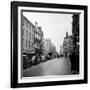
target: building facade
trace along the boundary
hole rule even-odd
[[[72,30],[73,40],[73,45],[74,43],[73,47],[74,45],[73,52],[73,63],[72,61],[74,68],[73,66],[73,70],[77,72],[78,74],[79,72],[79,45],[80,47],[79,39],[79,35],[80,37],[79,32],[80,28],[79,30],[80,27],[79,26],[80,21],[79,23],[79,14],[75,14],[71,17],[73,18],[72,26]]]
[[[34,47],[34,33],[35,27],[27,18],[22,15],[22,31],[21,29],[22,33],[22,40],[23,44],[22,42],[23,46],[22,44],[23,48],[22,46],[23,52],[24,52],[28,54],[32,52],[32,50],[33,52],[35,48]]]
[[[77,55],[79,55],[79,15],[78,14],[74,14],[72,17],[73,21],[72,22],[72,33],[74,46],[73,53]]]
[[[68,35],[67,31],[66,33],[66,37],[64,38],[63,47],[63,52],[65,56],[68,56],[72,54],[73,50],[73,39],[72,35]]]
[[[43,54],[46,55],[51,51],[51,40],[49,39],[43,39],[43,48],[42,46],[43,50]]]
[[[52,56],[53,57],[57,55],[56,47],[55,46],[51,41],[50,39],[43,39],[43,54],[46,55],[51,54]]]
[[[64,49],[63,50],[63,46],[64,45],[60,46],[60,50],[59,54],[62,55],[63,55]]]
[[[43,36],[43,33],[40,26],[39,28],[36,24],[34,25],[24,16],[22,14],[21,18],[22,22],[21,28],[22,34],[22,47],[23,51],[22,49],[24,55],[25,54],[29,54],[27,55],[35,54],[38,49],[40,52],[40,44],[42,40]]]
[[[35,28],[34,35],[35,33],[34,41],[35,49],[36,53],[37,53],[41,54],[42,52],[42,48],[41,43],[43,39],[44,35],[43,37],[43,33],[41,27],[39,27],[37,22],[35,22]]]

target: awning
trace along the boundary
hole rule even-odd
[[[23,51],[23,54],[34,54],[35,52],[35,50],[31,50],[33,51]]]

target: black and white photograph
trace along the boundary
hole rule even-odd
[[[35,83],[42,82],[40,83],[49,82],[54,82],[58,81],[63,82],[71,80],[71,81],[78,80],[76,81],[82,80],[86,77],[85,74],[86,73],[87,74],[85,67],[87,60],[85,63],[85,47],[85,41],[83,40],[86,40],[85,35],[85,31],[86,27],[84,22],[86,22],[85,19],[86,16],[84,15],[86,14],[81,5],[81,7],[77,6],[76,9],[68,8],[68,6],[67,4],[65,9],[64,9],[62,4],[61,8],[57,5],[59,8],[54,8],[52,4],[51,5],[44,4],[39,7],[38,4],[31,3],[26,3],[26,7],[24,6],[23,8],[24,3],[18,4],[18,2],[16,6],[18,6],[16,10],[17,14],[16,22],[13,24],[18,24],[14,26],[11,27],[18,27],[16,28],[18,35],[17,40],[17,48],[18,46],[17,53],[17,58],[18,58],[16,63],[17,65],[17,82],[22,84],[23,82],[24,84],[31,83]],[[31,6],[32,7],[27,6],[30,4]],[[78,8],[78,7],[81,9],[77,9]],[[14,60],[13,64],[15,62]],[[13,11],[12,12],[15,14]],[[79,83],[81,82],[76,82]],[[25,85],[28,86],[30,85]]]
[[[79,19],[80,14],[70,14],[64,13],[64,15],[62,11],[62,13],[56,13],[32,12],[23,11],[21,17],[21,23],[22,41],[22,77],[33,77],[38,76],[55,75],[64,75],[79,74],[79,50],[80,45],[79,40],[80,37],[79,32],[80,27],[79,24]]]

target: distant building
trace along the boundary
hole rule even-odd
[[[63,46],[60,46],[60,50],[59,54],[62,55],[63,55],[64,51]]]
[[[72,22],[72,35],[68,35],[67,31],[66,34],[66,38],[65,36],[63,44],[64,54],[68,55],[72,54],[77,55],[79,55],[79,15],[78,14],[74,14],[72,17],[73,21]]]
[[[72,35],[68,35],[67,31],[66,33],[66,37],[64,38],[63,47],[63,51],[64,55],[66,55],[67,56],[72,54],[73,50],[73,39]]]
[[[57,52],[55,45],[52,43],[51,49],[52,55],[56,57],[58,53]]]
[[[51,50],[51,40],[49,39],[43,39],[43,54],[45,54],[45,55],[49,53]]]
[[[37,23],[37,26],[36,24],[34,25],[24,16],[22,14],[21,18],[22,22],[21,28],[22,32],[22,47],[23,51],[22,49],[24,55],[25,54],[29,54],[29,55],[33,53],[34,54],[38,51],[36,50],[40,51],[40,45],[43,38],[43,33],[40,26],[39,28]]]
[[[52,43],[50,39],[43,39],[43,54],[46,55],[50,53],[54,56],[58,55],[57,54],[56,48],[54,44]]]

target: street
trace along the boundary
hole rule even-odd
[[[35,65],[30,68],[24,70],[23,73],[23,77],[27,77],[40,76],[53,75],[66,75],[71,74],[71,66],[68,56],[67,58],[63,57],[64,58],[58,58],[46,61],[47,62],[43,62],[39,64]]]

